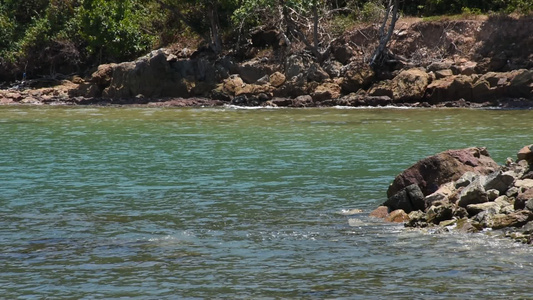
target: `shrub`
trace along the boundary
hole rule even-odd
[[[150,21],[144,16],[146,16],[139,1],[134,1],[120,0],[116,1],[110,0],[85,0],[78,10],[77,15],[77,24],[80,36],[86,44],[86,49],[90,55],[97,55],[99,62],[104,59],[117,60],[129,59],[149,49],[153,43],[153,36],[144,30],[145,25]]]

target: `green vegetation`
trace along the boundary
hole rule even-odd
[[[238,47],[257,26],[276,29],[285,34],[284,38],[288,42],[299,40],[318,57],[328,49],[320,43],[325,35],[338,35],[357,22],[377,22],[382,16],[387,0],[364,1],[360,0],[23,0],[2,0],[0,4],[0,80],[14,79],[24,72],[31,76],[75,72],[105,62],[118,62],[132,59],[154,48],[185,40],[203,40],[217,54],[225,49]],[[404,15],[424,16],[463,14],[472,15],[494,12],[530,14],[533,10],[533,0],[416,0],[402,2],[400,9]]]

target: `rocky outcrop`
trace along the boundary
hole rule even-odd
[[[388,96],[396,103],[407,103],[419,101],[423,99],[430,81],[430,76],[423,68],[411,68],[413,69],[404,70],[391,80],[387,80],[375,83],[369,90],[369,94],[373,96]]]
[[[469,148],[458,150],[449,150],[424,159],[418,162],[397,176],[389,187],[386,195],[390,198],[403,189],[410,185],[416,184],[425,196],[434,193],[445,183],[459,179],[464,174],[469,171],[481,174],[487,174],[493,172],[498,168],[498,164],[492,159],[485,148]]]
[[[476,106],[533,105],[533,71],[525,69],[502,72],[489,72],[485,74],[476,74],[477,64],[466,59],[436,61],[425,67],[410,68],[397,71],[392,79],[380,80],[374,71],[366,65],[344,58],[345,65],[341,62],[330,59],[322,64],[315,63],[312,57],[305,54],[295,54],[286,58],[282,67],[265,59],[258,58],[238,63],[230,57],[216,58],[206,55],[188,59],[179,59],[164,48],[135,61],[118,64],[101,65],[86,82],[81,83],[78,88],[71,92],[71,96],[118,98],[130,98],[140,96],[147,98],[170,97],[207,97],[240,105],[286,105],[300,107],[302,101],[292,101],[300,96],[311,96],[312,101],[304,106],[326,106],[330,105],[361,106],[407,105],[412,106]],[[523,98],[526,102],[513,103],[502,102],[505,98]],[[277,97],[292,98],[290,101],[269,101]],[[343,52],[337,49],[339,56]]]
[[[461,232],[477,232],[485,228],[496,230],[502,230],[502,234],[524,243],[533,243],[533,179],[528,178],[533,170],[533,165],[529,159],[529,145],[518,151],[517,161],[508,160],[507,165],[497,166],[484,148],[470,148],[459,150],[449,150],[427,158],[420,161],[396,177],[388,192],[388,200],[370,215],[383,218],[388,221],[399,220],[399,210],[409,215],[404,223],[408,227],[428,227],[437,226],[443,230],[457,230]]]

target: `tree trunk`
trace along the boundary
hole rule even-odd
[[[313,15],[313,39],[314,43],[313,48],[314,46],[314,52],[318,53],[319,51],[319,38],[318,34],[319,18],[318,12],[317,1],[313,1],[312,11]]]
[[[319,43],[318,30],[319,22],[318,7],[315,1],[312,8],[313,18],[313,42],[310,42],[302,30],[298,26],[291,18],[289,13],[285,5],[283,8],[283,16],[285,20],[287,27],[287,31],[297,37],[300,41],[304,43],[305,47],[312,53],[320,64],[324,61],[324,55],[320,52],[319,47]],[[284,1],[280,0],[280,5],[284,5]]]
[[[389,0],[389,5],[379,32],[380,34],[380,39],[379,44],[374,53],[371,60],[370,64],[372,67],[376,67],[382,64],[382,61],[385,55],[385,51],[394,31],[396,23],[399,17],[398,14],[398,10],[399,0]],[[384,30],[388,22],[390,13],[392,10],[392,14],[388,30],[386,35]]]
[[[221,43],[219,28],[220,28],[219,21],[218,13],[215,1],[208,3],[208,13],[210,21],[211,29],[211,44],[213,49],[216,54],[219,54],[222,50],[222,41]]]

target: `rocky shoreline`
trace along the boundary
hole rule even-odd
[[[279,47],[266,47],[259,34],[257,45],[250,44],[245,53],[229,53],[219,56],[206,50],[172,49],[168,48],[156,50],[131,62],[103,64],[85,75],[59,76],[0,86],[0,104],[105,105],[208,106],[226,105],[279,107],[382,106],[431,107],[478,107],[533,108],[533,55],[530,50],[533,37],[529,34],[533,29],[533,19],[491,18],[485,20],[471,20],[400,23],[389,49],[396,55],[377,70],[368,66],[367,57],[376,44],[377,26],[371,26],[355,29],[331,45],[331,56],[320,64],[306,51],[283,52]]]
[[[433,108],[482,108],[527,109],[533,108],[533,70],[520,70],[504,73],[491,73],[480,76],[473,87],[471,83],[467,88],[456,82],[466,79],[474,82],[471,77],[460,76],[436,81],[420,89],[416,87],[418,79],[413,79],[413,73],[427,74],[420,69],[412,69],[404,71],[387,83],[381,82],[368,93],[362,90],[342,96],[335,91],[340,87],[330,83],[317,86],[314,93],[294,96],[286,95],[275,96],[263,94],[263,90],[273,90],[271,85],[259,86],[246,84],[236,75],[222,82],[219,92],[224,94],[219,97],[181,96],[150,97],[140,94],[133,96],[109,97],[99,94],[80,92],[80,89],[92,89],[92,81],[75,84],[81,79],[63,80],[44,80],[46,87],[17,86],[0,90],[0,105],[129,105],[152,106],[193,107],[211,107],[228,105],[268,107],[291,107],[295,108],[344,106],[349,107],[410,107]],[[437,100],[430,100],[435,93],[445,95]],[[269,78],[276,76],[284,78],[282,73],[274,73]],[[472,101],[470,94],[476,96],[478,101]],[[29,83],[39,85],[39,79]],[[496,86],[490,86],[489,82],[497,82]],[[474,90],[480,91],[481,96],[473,92]],[[414,94],[416,89],[420,90],[419,94]],[[450,94],[462,96],[454,97]]]
[[[417,228],[432,228],[436,232],[454,231],[472,233],[490,230],[519,242],[533,245],[533,145],[523,147],[518,153],[516,162],[509,157],[505,165],[499,166],[490,156],[486,148],[471,148],[456,150],[449,150],[423,159],[401,173],[394,179],[387,192],[388,199],[369,215],[391,222],[404,222],[406,227]]]

